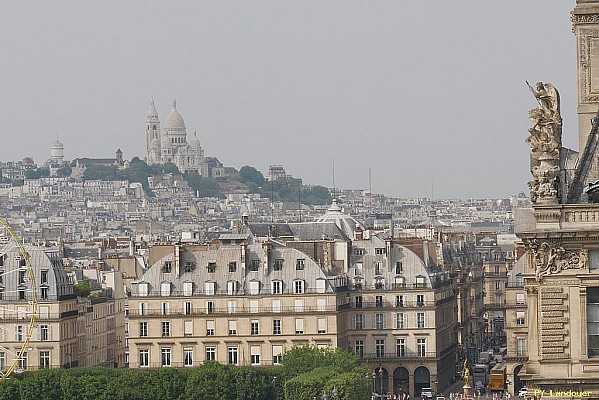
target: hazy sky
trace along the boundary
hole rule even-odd
[[[523,82],[550,81],[561,91],[565,146],[576,148],[576,52],[569,14],[576,1],[518,0],[486,1],[477,0],[301,1],[105,1],[98,2],[72,1],[2,2],[0,9],[1,78],[0,115],[2,123],[1,161],[18,160],[30,155],[40,164],[50,157],[50,146],[57,134],[65,147],[65,157],[112,157],[119,147],[127,159],[146,156],[144,124],[149,102],[153,96],[163,125],[174,95],[190,136],[195,129],[207,156],[216,156],[227,166],[253,165],[265,174],[271,164],[283,164],[287,172],[309,183],[331,186],[333,158],[338,188],[368,188],[368,170],[371,166],[373,192],[405,197],[430,196],[434,186],[434,198],[504,196],[527,190],[526,182],[530,179],[527,138],[528,110],[537,104]]]

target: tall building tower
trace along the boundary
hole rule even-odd
[[[63,163],[64,157],[64,152],[63,154],[64,147],[62,143],[57,139],[51,146],[51,156],[50,161],[52,165],[60,165]]]
[[[158,114],[152,99],[146,119],[146,129],[147,151],[147,155],[146,160],[148,164],[155,164],[160,163],[161,146],[160,135],[160,122]]]
[[[582,154],[587,142],[592,125],[591,121],[597,114],[599,107],[599,10],[599,0],[576,0],[576,6],[571,14],[572,28],[576,38],[577,56],[577,76],[578,98],[577,104],[578,124],[579,150]],[[586,183],[599,180],[599,164],[597,159],[592,161],[590,172]]]

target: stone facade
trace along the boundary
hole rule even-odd
[[[59,250],[27,246],[26,251],[33,267],[29,269],[18,247],[10,240],[0,250],[0,371],[5,372],[18,359],[17,370],[34,370],[42,368],[49,368],[103,365],[113,367],[124,367],[125,346],[124,339],[124,312],[122,292],[110,290],[110,295],[99,294],[91,299],[77,297],[73,291],[73,286],[65,270]],[[103,273],[103,280],[112,282],[114,288],[122,288],[121,275],[113,272]],[[29,339],[26,351],[19,356],[21,347]]]
[[[595,205],[567,205],[558,207],[537,207],[526,212],[535,216],[536,224],[533,230],[517,231],[526,249],[526,266],[522,275],[526,292],[528,330],[527,345],[528,359],[518,376],[521,380],[527,380],[528,386],[545,390],[581,390],[599,394],[599,337],[596,333],[598,315],[595,302],[599,303],[599,218],[599,207]]]

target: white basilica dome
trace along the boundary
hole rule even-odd
[[[172,110],[166,118],[165,127],[166,130],[186,130],[185,124],[183,118],[180,113],[176,109],[176,100],[173,100]]]

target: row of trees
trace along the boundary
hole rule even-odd
[[[92,368],[58,369],[42,370],[15,375],[0,382],[0,398],[16,400],[48,400],[52,399],[75,400],[250,400],[305,400],[320,399],[325,391],[330,394],[335,387],[339,400],[365,400],[370,396],[366,376],[366,367],[362,366],[354,355],[338,350],[324,350],[311,347],[293,348],[283,356],[282,366],[265,368],[251,367],[237,367],[210,362],[196,368],[164,368],[155,370]]]

